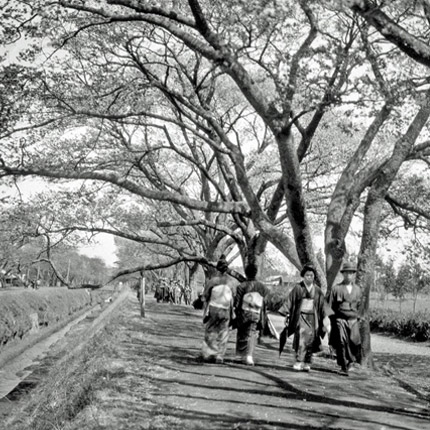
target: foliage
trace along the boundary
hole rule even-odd
[[[430,315],[428,312],[424,312],[404,314],[393,310],[375,308],[370,310],[370,326],[372,331],[389,333],[398,336],[411,339],[422,342],[430,340]]]
[[[53,50],[45,65],[39,88],[23,117],[32,127],[23,148],[14,144],[20,133],[4,136],[8,148],[5,175],[36,174],[53,178],[88,179],[106,182],[136,197],[166,202],[173,206],[169,212],[188,224],[195,223],[205,256],[211,259],[234,243],[245,263],[258,240],[261,254],[268,239],[297,266],[308,260],[320,267],[314,252],[310,221],[326,219],[326,262],[330,285],[345,252],[345,237],[366,188],[370,186],[390,155],[396,139],[413,143],[414,139],[402,138],[422,101],[421,88],[426,82],[424,72],[398,50],[390,51],[362,20],[343,8],[333,7],[332,2],[228,2],[221,1],[184,3],[168,2],[154,9],[138,2],[100,2],[92,7],[84,2],[62,2],[56,5],[49,4],[40,10],[38,30],[31,22],[30,35],[46,34]],[[400,16],[424,32],[426,24],[411,11],[396,5],[388,10],[395,16]],[[37,129],[47,117],[49,122],[42,132]],[[351,141],[343,137],[356,134],[364,136]],[[163,237],[175,234],[173,224]],[[426,155],[411,150],[410,158]],[[332,121],[338,115],[348,121]],[[180,229],[180,234],[189,234],[189,229]],[[385,186],[394,180],[395,170]],[[322,190],[318,183],[330,184]],[[195,234],[188,241],[195,243]]]
[[[273,312],[277,312],[285,302],[287,299],[288,295],[291,290],[296,284],[292,282],[288,282],[281,285],[272,287],[271,287],[269,293],[265,299],[266,306],[268,311]]]
[[[419,294],[427,292],[430,284],[429,260],[430,254],[428,248],[416,240],[412,240],[411,244],[405,244],[404,253],[407,257],[398,270],[397,275],[394,266],[394,262],[391,260],[385,264],[380,260],[377,267],[378,275],[378,282],[382,288],[381,295],[382,299],[385,293],[389,293],[399,300],[400,312],[402,303],[408,293],[412,295],[414,302],[414,311],[415,313],[416,302]]]

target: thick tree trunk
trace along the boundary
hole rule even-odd
[[[384,199],[372,188],[369,192],[365,205],[363,227],[363,232],[358,261],[358,268],[356,281],[362,290],[362,298],[360,310],[360,329],[362,340],[362,364],[366,366],[373,366],[371,347],[370,331],[369,310],[369,303],[370,291],[373,281],[376,251],[378,240],[380,221]]]
[[[311,263],[317,270],[317,280],[322,288],[325,290],[327,286],[324,272],[320,267],[314,251],[312,236],[310,225],[308,218],[306,204],[303,191],[299,160],[296,149],[293,143],[293,138],[290,127],[284,127],[276,136],[282,169],[287,210],[288,217],[291,225],[296,246],[297,253],[301,264]]]
[[[396,143],[392,154],[378,174],[369,190],[365,206],[362,238],[358,261],[357,283],[362,289],[361,317],[362,349],[362,360],[364,365],[372,365],[372,359],[370,339],[369,308],[369,303],[370,291],[373,281],[375,260],[382,209],[386,195],[402,164],[405,161],[421,131],[430,116],[430,110],[425,103],[417,114],[406,132]]]
[[[389,104],[385,104],[380,110],[373,120],[341,175],[332,196],[327,213],[327,218],[325,232],[325,245],[327,281],[328,291],[330,291],[333,285],[342,263],[346,250],[345,239],[355,212],[360,203],[360,197],[367,186],[369,186],[379,166],[375,166],[375,168],[360,171],[361,162],[367,153],[379,131],[389,116],[392,108]]]

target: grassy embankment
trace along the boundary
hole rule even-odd
[[[51,351],[52,356],[45,359],[50,363],[45,367],[43,361],[41,367],[46,369],[39,384],[24,398],[5,422],[5,430],[23,430],[27,429],[38,430],[76,430],[100,428],[96,412],[98,399],[96,394],[101,387],[109,387],[111,383],[111,378],[119,377],[112,358],[116,355],[115,351],[116,339],[121,329],[118,325],[117,318],[122,316],[121,306],[128,306],[120,299],[111,306],[104,312],[100,309],[101,316],[89,324],[94,328],[87,329],[77,326],[56,346],[58,350]]]
[[[82,339],[74,339],[75,344],[69,339],[69,352],[49,370],[49,373],[40,385],[36,387],[28,399],[24,399],[20,410],[7,420],[7,430],[21,430],[28,429],[37,430],[56,429],[77,429],[86,428],[75,422],[76,417],[93,402],[94,393],[100,382],[108,377],[104,357],[110,356],[109,350],[110,346],[108,330],[104,329],[100,333],[88,339],[82,344]],[[86,417],[86,418],[91,421],[91,417]]]
[[[17,289],[0,291],[0,363],[5,362],[18,353],[21,346],[25,348],[36,342],[47,333],[60,328],[64,324],[96,304],[103,302],[106,295],[112,295],[112,291],[88,291],[84,289],[73,290],[65,288],[42,288],[38,290]]]

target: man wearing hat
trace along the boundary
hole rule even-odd
[[[361,359],[361,341],[359,327],[359,308],[361,300],[361,290],[354,282],[356,271],[356,266],[350,262],[345,262],[340,271],[343,276],[343,281],[333,287],[328,299],[329,304],[334,313],[332,317],[333,321],[329,343],[336,351],[337,363],[341,368],[341,373],[346,377],[354,362],[360,363]]]

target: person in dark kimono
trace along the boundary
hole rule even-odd
[[[301,371],[310,371],[313,353],[319,351],[321,347],[321,342],[320,338],[325,336],[325,332],[330,332],[330,322],[329,317],[332,313],[326,302],[323,292],[314,282],[316,273],[315,269],[310,265],[305,265],[300,273],[303,280],[292,289],[285,304],[281,308],[279,312],[286,315],[287,332],[288,336],[294,335],[293,342],[293,347],[296,357],[296,361],[293,366],[294,370]]]
[[[217,268],[221,275],[211,279],[206,286],[203,293],[203,299],[205,303],[203,322],[205,325],[205,335],[201,353],[201,358],[203,361],[214,362],[221,364],[223,363],[228,341],[231,321],[233,320],[233,292],[228,283],[229,281],[227,273],[228,265],[226,261],[222,258],[218,261]]]
[[[266,286],[262,283],[256,280],[258,270],[255,264],[249,263],[245,269],[246,281],[240,284],[237,288],[234,304],[237,331],[236,354],[241,356],[244,363],[248,365],[254,365],[254,361],[253,356],[257,339],[258,331],[264,327],[266,311],[265,307],[264,298],[269,292]]]
[[[340,271],[344,277],[341,283],[334,286],[328,298],[328,302],[334,313],[332,317],[333,323],[333,329],[330,336],[329,343],[336,351],[337,364],[341,367],[341,373],[347,376],[349,370],[353,369],[353,363],[360,364],[361,358],[361,340],[359,328],[359,310],[361,299],[361,290],[354,282],[356,268],[354,264],[347,262],[342,266]]]

